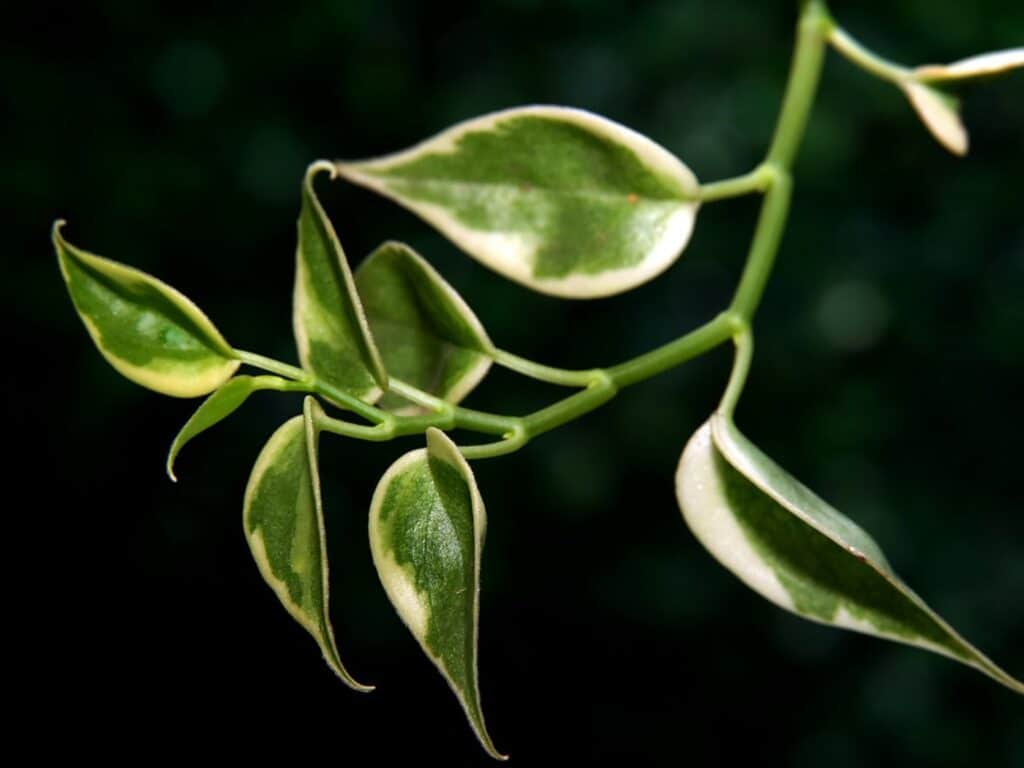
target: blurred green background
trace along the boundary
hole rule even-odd
[[[93,349],[64,291],[48,239],[52,219],[65,216],[70,241],[157,274],[198,302],[234,344],[292,361],[290,298],[299,183],[305,164],[318,157],[364,157],[403,148],[463,118],[525,103],[560,103],[594,110],[649,135],[681,157],[704,181],[742,173],[755,165],[768,142],[788,65],[795,4],[710,0],[430,3],[349,1],[266,5],[124,2],[24,6],[5,19],[0,72],[4,229],[5,422],[22,435],[10,482],[27,488],[31,572],[45,572],[45,620],[23,634],[48,660],[23,708],[56,734],[80,734],[83,753],[121,753],[126,733],[152,747],[244,752],[299,747],[299,755],[397,764],[487,765],[448,690],[395,617],[375,578],[366,542],[365,514],[376,479],[416,439],[380,446],[324,438],[322,461],[332,561],[333,613],[343,657],[356,677],[380,686],[365,697],[341,687],[259,578],[240,532],[241,497],[251,463],[271,430],[301,407],[298,398],[267,394],[183,452],[176,486],[163,476],[165,448],[194,405],[150,394],[120,378]],[[970,670],[923,652],[804,623],[767,604],[712,561],[683,525],[672,490],[675,465],[685,441],[716,404],[730,365],[726,349],[627,391],[603,409],[477,471],[490,516],[482,601],[481,690],[493,737],[521,765],[716,766],[742,761],[793,766],[1024,766],[1024,702]],[[963,90],[972,154],[956,160],[931,140],[899,93],[832,56],[800,159],[791,223],[760,315],[754,370],[737,418],[755,443],[875,535],[907,582],[1011,673],[1024,675],[1024,492],[1020,483],[1024,372],[1024,76],[1018,74]],[[708,205],[683,258],[661,278],[625,296],[581,304],[537,296],[483,269],[405,211],[341,183],[325,199],[353,263],[386,238],[404,239],[425,254],[473,305],[498,345],[539,360],[572,368],[619,362],[704,322],[729,300],[754,222],[756,200]],[[911,64],[1024,44],[1024,4],[1000,1],[903,0],[832,8],[849,30],[882,53]],[[474,406],[521,413],[549,402],[558,392],[498,372],[470,400]]]

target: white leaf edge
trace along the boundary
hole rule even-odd
[[[486,530],[486,511],[472,469],[453,441],[441,430],[431,427],[426,430],[427,447],[413,450],[403,455],[391,465],[378,482],[371,501],[368,526],[372,559],[386,593],[400,618],[410,631],[426,656],[440,672],[459,702],[473,731],[488,754],[499,760],[507,760],[509,755],[498,752],[487,732],[479,689],[479,674],[474,674],[474,692],[479,711],[479,725],[475,720],[462,693],[449,674],[442,661],[426,644],[425,638],[429,616],[423,601],[405,570],[396,560],[377,534],[378,521],[389,488],[395,477],[406,471],[410,466],[427,461],[432,456],[454,466],[469,487],[474,525],[474,578],[472,648],[474,662],[478,655],[478,637],[481,558]]]
[[[543,294],[565,298],[586,299],[606,297],[632,289],[654,278],[673,264],[689,242],[699,207],[699,183],[693,172],[674,155],[647,137],[621,124],[582,109],[547,105],[532,105],[502,110],[461,122],[408,149],[368,161],[336,163],[338,175],[374,191],[415,213],[484,265],[514,281]],[[535,243],[521,233],[485,232],[468,227],[452,217],[443,206],[405,199],[390,190],[386,182],[363,169],[382,171],[426,153],[437,154],[454,152],[461,137],[467,133],[487,131],[502,121],[521,116],[536,116],[557,119],[577,125],[595,134],[627,146],[642,162],[658,172],[674,178],[694,199],[678,203],[680,210],[670,218],[667,230],[642,262],[630,267],[608,270],[592,275],[575,274],[557,278],[536,278],[532,272]]]
[[[966,640],[885,566],[881,567],[822,529],[788,499],[771,486],[751,462],[736,452],[741,451],[730,433],[736,429],[724,415],[716,413],[696,431],[684,448],[675,474],[675,487],[678,504],[687,525],[707,551],[723,566],[754,591],[778,606],[804,619],[828,626],[833,626],[915,647],[920,647],[975,669],[1020,694],[1024,694],[1024,684],[1007,673]],[[978,658],[969,660],[958,656],[942,646],[920,639],[913,639],[880,630],[870,623],[851,615],[841,604],[832,620],[825,620],[799,611],[775,572],[756,552],[730,510],[720,478],[714,467],[713,454],[717,451],[737,471],[760,490],[848,554],[865,562],[935,621],[946,632],[973,652]]]

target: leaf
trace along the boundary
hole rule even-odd
[[[485,509],[471,470],[461,453],[445,434],[431,427],[427,432],[427,448],[406,453],[388,469],[377,486],[370,508],[369,535],[373,560],[388,597],[428,657],[435,664],[454,691],[483,747],[494,758],[505,759],[494,747],[488,735],[481,710],[477,674],[477,646],[480,561],[486,525]]]
[[[1024,46],[972,56],[946,65],[925,65],[916,68],[913,73],[916,78],[931,81],[952,80],[995,75],[1017,68],[1024,67]]]
[[[956,100],[924,84],[912,81],[905,81],[900,86],[918,115],[936,140],[952,153],[962,156],[967,153],[969,141],[967,132],[960,118]]]
[[[334,170],[330,163],[316,162],[308,168],[302,187],[302,205],[298,226],[298,241],[294,295],[293,324],[300,360],[303,366],[327,382],[367,402],[375,402],[387,387],[387,376],[366,320],[345,255],[332,225],[315,194],[313,183],[315,176],[323,170],[334,176]]]
[[[483,378],[491,366],[493,346],[479,320],[459,295],[421,256],[404,244],[391,241],[379,247],[357,269],[355,279],[372,331],[381,351],[385,366],[392,376],[451,403],[459,403]],[[393,406],[401,406],[406,402],[396,397]]]
[[[692,172],[667,150],[628,128],[586,111],[554,106],[529,106],[489,114],[459,124],[404,152],[368,161],[337,164],[340,175],[398,202],[437,228],[454,243],[492,269],[538,292],[573,298],[592,298],[624,292],[654,277],[671,265],[689,240],[697,210],[698,183]]]
[[[256,461],[246,488],[244,506],[244,531],[261,574],[287,610],[316,640],[328,665],[350,688],[365,692],[374,689],[356,682],[345,668],[339,656],[329,616],[329,586],[327,553],[317,461],[317,432],[314,422],[314,412],[318,407],[312,398],[307,398],[303,416],[294,417],[279,428],[267,442]]]
[[[697,431],[683,452],[676,475],[676,492],[686,523],[711,554],[751,588],[783,608],[811,620],[921,647],[972,666],[1017,692],[1024,693],[1022,685],[967,642],[897,577],[872,537],[793,478],[746,439],[727,418],[717,414]]]
[[[179,397],[197,397],[214,390],[230,378],[240,364],[236,354],[201,310],[177,290],[141,271],[82,250],[67,242],[60,231],[66,222],[59,220],[53,224],[52,238],[62,274],[75,307],[100,353],[122,375],[140,385],[163,394]]]
[[[214,426],[229,416],[242,405],[253,392],[267,389],[278,390],[290,388],[290,382],[275,376],[238,376],[231,379],[211,394],[199,407],[178,433],[171,446],[166,464],[167,473],[172,481],[177,481],[173,466],[176,459],[182,448],[196,436]]]

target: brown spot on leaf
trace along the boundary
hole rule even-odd
[[[630,205],[635,205],[638,201],[639,197],[635,193],[631,193],[627,196],[627,200]]]

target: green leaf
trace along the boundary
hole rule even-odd
[[[967,154],[969,141],[968,134],[959,116],[959,105],[955,99],[933,88],[918,82],[909,80],[901,84],[902,89],[920,118],[936,140],[952,153],[961,156]]]
[[[672,264],[689,240],[698,206],[699,185],[693,173],[667,150],[624,126],[583,110],[549,106],[532,106],[492,113],[457,125],[408,150],[369,161],[337,164],[341,176],[390,198],[410,209],[488,267],[537,291],[563,297],[592,298],[624,292],[656,276]]]
[[[375,402],[387,388],[387,376],[366,320],[345,255],[333,227],[315,193],[313,186],[315,176],[322,171],[334,176],[334,170],[330,163],[318,162],[309,166],[302,187],[302,205],[298,226],[298,241],[294,295],[293,324],[300,360],[303,366],[327,382],[367,402]]]
[[[921,647],[972,666],[1017,692],[1024,693],[1023,686],[965,640],[899,579],[872,538],[852,521],[845,517],[788,474],[745,438],[728,419],[718,413],[692,437],[682,455],[676,475],[677,497],[687,524],[710,553],[751,588],[783,608],[811,620]]]
[[[178,480],[173,469],[176,458],[184,446],[196,436],[214,426],[229,416],[242,405],[253,392],[260,390],[270,390],[287,391],[295,388],[293,383],[275,376],[238,376],[231,379],[214,392],[203,402],[174,439],[167,458],[166,467],[167,473],[174,482]]]
[[[461,703],[482,745],[493,758],[505,759],[496,750],[487,733],[481,708],[477,676],[477,642],[480,565],[486,522],[484,506],[468,463],[445,434],[433,428],[427,430],[427,448],[406,453],[387,470],[374,492],[369,519],[369,537],[374,563],[389,599],[430,660],[437,666]]]
[[[230,378],[240,364],[235,353],[200,309],[178,291],[144,272],[79,249],[66,241],[60,231],[66,222],[59,220],[53,224],[52,238],[62,274],[75,307],[99,351],[116,370],[131,381],[158,392],[177,397],[196,397],[209,393]]]
[[[350,687],[359,691],[370,691],[373,687],[360,684],[346,671],[338,653],[329,616],[329,587],[327,554],[317,460],[318,433],[315,426],[316,412],[320,409],[312,398],[307,398],[303,416],[294,417],[279,428],[267,442],[256,461],[246,488],[244,504],[244,529],[253,555],[261,574],[287,610],[316,640],[328,665]]]
[[[459,295],[421,256],[404,244],[389,241],[376,249],[358,268],[355,275],[356,286],[364,305],[371,329],[381,351],[386,368],[392,376],[449,402],[458,403],[486,376],[492,362],[493,346],[479,320]],[[395,407],[408,404],[396,397],[392,403],[386,394],[383,405]]]

